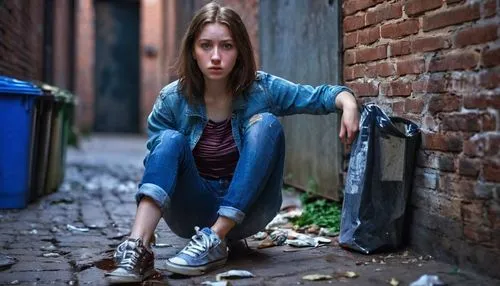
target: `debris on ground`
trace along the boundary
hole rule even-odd
[[[445,283],[441,281],[437,275],[430,275],[424,274],[426,275],[423,275],[417,280],[411,283],[410,286],[431,286],[446,285]]]
[[[229,281],[223,280],[225,281],[205,281],[201,283],[201,285],[218,286],[230,286],[232,285]]]
[[[8,268],[14,264],[17,263],[17,259],[6,255],[0,254],[0,270],[3,270]]]
[[[304,280],[313,281],[317,281],[328,280],[334,278],[330,275],[320,274],[309,274],[311,275],[306,275],[301,278]]]
[[[391,286],[398,286],[400,283],[397,279],[393,277],[393,279],[392,277],[389,283]]]
[[[78,232],[88,232],[89,230],[89,228],[83,227],[77,227],[70,224],[67,224],[67,228],[69,231]]]
[[[216,280],[219,281],[233,279],[241,279],[255,277],[255,275],[248,271],[244,270],[229,270],[229,271],[217,274],[216,276]]]
[[[261,232],[256,233],[258,234],[253,235],[253,239],[258,240],[263,240],[268,236],[267,232],[265,232],[261,231]]]

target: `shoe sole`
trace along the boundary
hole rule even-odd
[[[105,274],[105,278],[109,284],[131,283],[138,283],[142,282],[146,280],[155,274],[156,270],[152,270],[152,271],[145,274],[140,278],[136,278],[128,276],[108,275]]]
[[[226,264],[227,258],[226,259],[220,260],[207,265],[196,267],[187,266],[178,264],[172,263],[168,260],[166,262],[166,270],[167,270],[174,273],[181,274],[187,276],[197,276],[202,275],[210,271],[214,270],[223,266]]]

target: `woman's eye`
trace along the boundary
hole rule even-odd
[[[231,44],[227,43],[223,45],[223,48],[228,50],[232,48],[234,46]]]
[[[210,48],[210,44],[208,43],[201,43],[200,45],[202,49],[209,49]]]

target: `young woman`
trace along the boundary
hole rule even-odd
[[[357,132],[359,116],[355,98],[346,87],[326,85],[315,87],[296,84],[263,72],[257,72],[248,33],[239,15],[232,10],[210,2],[195,15],[185,35],[178,64],[178,80],[163,88],[148,119],[149,138],[146,146],[150,152],[144,160],[145,173],[136,196],[138,206],[130,237],[116,248],[115,257],[118,267],[115,271],[106,274],[110,281],[125,282],[142,281],[154,272],[154,257],[150,247],[150,240],[159,221],[162,216],[173,232],[191,240],[176,256],[166,261],[166,270],[186,275],[199,275],[226,264],[228,242],[243,239],[263,229],[279,211],[282,200],[281,193],[285,147],[283,130],[277,117],[299,113],[326,114],[342,108],[340,139],[350,144]]]

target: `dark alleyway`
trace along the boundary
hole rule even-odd
[[[107,269],[113,249],[128,232],[135,210],[133,195],[142,171],[142,158],[144,154],[144,138],[100,135],[84,142],[80,150],[69,150],[65,182],[59,191],[22,210],[0,210],[0,255],[14,257],[18,261],[9,268],[0,270],[0,285],[105,285],[102,269]],[[357,285],[388,285],[393,277],[403,285],[407,285],[424,274],[434,274],[449,285],[499,285],[500,281],[458,269],[452,265],[439,262],[425,255],[404,251],[368,256],[352,253],[339,248],[334,239],[330,245],[311,249],[293,249],[288,246],[257,249],[258,241],[248,240],[251,249],[234,253],[226,267],[204,276],[192,278],[179,277],[162,270],[164,260],[174,254],[184,246],[185,240],[175,237],[168,229],[165,223],[160,223],[156,249],[156,267],[161,273],[157,281],[149,284],[166,285],[199,285],[205,281],[215,281],[215,274],[232,269],[244,269],[253,273],[255,278],[231,281],[232,285],[321,285],[334,284]],[[327,274],[332,276],[331,280],[311,282],[301,279],[306,274]],[[358,278],[345,278],[347,270],[358,274]]]

